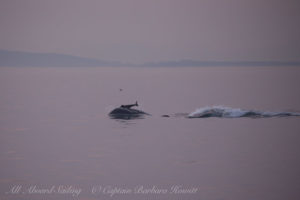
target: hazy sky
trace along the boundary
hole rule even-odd
[[[126,62],[136,62],[159,61],[187,59],[208,60],[300,60],[300,1],[296,0],[0,0],[0,49],[36,52],[54,52],[107,60],[116,60]]]

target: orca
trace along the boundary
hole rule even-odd
[[[110,118],[115,119],[133,119],[144,118],[145,115],[151,115],[143,111],[136,109],[134,109],[131,107],[138,106],[137,100],[135,104],[121,105],[120,107],[116,108],[109,113]]]
[[[119,107],[124,108],[132,109],[131,108],[131,107],[136,106],[137,108],[138,104],[138,103],[137,100],[135,104],[122,105]]]

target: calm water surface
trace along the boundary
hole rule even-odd
[[[249,118],[223,119],[218,118],[187,119],[179,113],[189,113],[200,107],[219,105],[229,106],[235,108],[252,109],[264,111],[300,111],[300,68],[292,67],[252,67],[168,68],[66,68],[0,68],[0,199],[21,199],[25,200],[44,199],[78,199],[83,200],[106,199],[179,199],[216,200],[280,200],[284,199],[295,200],[300,199],[300,117],[282,117],[253,119]],[[122,104],[134,103],[138,99],[141,110],[152,114],[144,119],[128,120],[118,120],[110,119],[107,114],[114,108]],[[196,192],[188,194],[171,194],[171,189],[176,186],[186,189],[196,188]],[[35,185],[37,189],[48,189],[50,194],[29,193],[29,189]],[[128,194],[111,194],[110,189],[133,190]],[[150,190],[148,194],[134,193],[137,187]],[[22,186],[20,193],[12,194],[11,190],[15,186]],[[153,190],[167,190],[166,194],[153,193]],[[75,189],[81,189],[80,195],[76,196]],[[62,193],[59,187],[65,188],[65,194]],[[164,114],[170,115],[170,118],[162,118]],[[54,192],[49,190],[54,186]]]

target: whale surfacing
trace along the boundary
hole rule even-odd
[[[114,119],[133,119],[142,118],[146,115],[150,115],[149,114],[143,111],[136,109],[130,108],[134,106],[138,106],[137,101],[135,104],[125,105],[121,105],[120,107],[116,108],[109,113],[109,116]]]

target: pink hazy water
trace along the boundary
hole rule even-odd
[[[200,107],[215,105],[223,105],[235,108],[252,109],[264,111],[300,111],[300,67],[218,67],[186,68],[66,68],[0,68],[0,199],[153,199],[192,199],[215,200],[227,199],[240,200],[267,200],[284,199],[295,200],[300,198],[300,150],[299,117],[250,119],[251,118],[225,119],[214,118],[200,119],[189,119],[182,117],[174,117],[175,113],[189,113]],[[182,186],[182,188],[197,188],[197,193],[190,194],[116,194],[111,197],[103,192],[91,193],[94,186],[123,188],[131,189],[137,186],[170,190],[171,186]],[[139,108],[153,115],[143,119],[124,121],[112,120],[107,115],[111,109],[122,104],[134,103],[137,99],[140,104]],[[77,198],[69,194],[27,194],[26,189],[31,186],[42,188],[58,187],[62,185],[83,189]],[[25,193],[11,194],[10,189],[16,185],[20,185]],[[162,114],[169,114],[171,118],[161,118]]]

